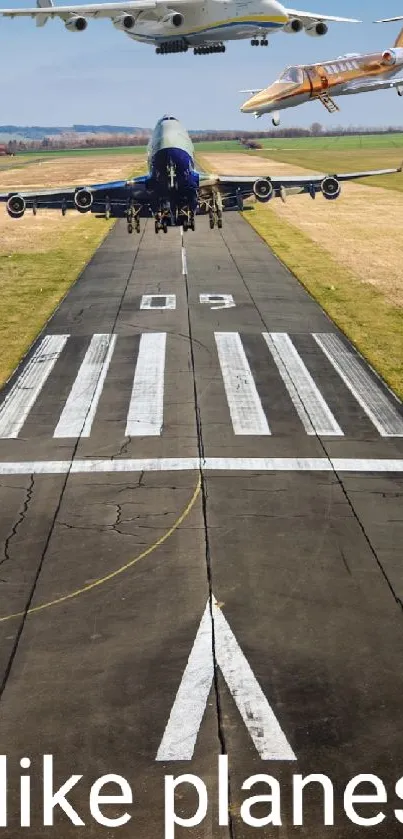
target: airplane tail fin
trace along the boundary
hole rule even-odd
[[[397,47],[403,47],[403,29],[402,29],[399,34],[395,42],[394,46]]]
[[[46,9],[54,6],[53,0],[37,0],[37,7],[42,9],[42,8]],[[45,14],[41,15],[36,15],[36,26],[41,27],[45,25],[48,19],[48,15]]]

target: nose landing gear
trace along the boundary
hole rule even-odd
[[[166,235],[168,228],[168,221],[170,218],[170,211],[165,209],[158,211],[155,215],[155,233],[158,234],[161,229]]]
[[[195,216],[194,211],[187,207],[183,207],[178,210],[177,220],[177,224],[182,225],[184,232],[187,232],[190,228],[191,232],[195,230]]]
[[[132,234],[134,228],[138,234],[140,232],[140,207],[136,208],[132,205],[129,205],[126,212],[127,226],[127,233]]]

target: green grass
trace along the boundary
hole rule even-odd
[[[357,279],[350,271],[339,265],[325,249],[315,244],[302,232],[289,223],[279,219],[271,208],[256,207],[255,212],[246,213],[245,218],[269,245],[277,256],[292,272],[395,392],[399,397],[403,399],[403,309],[393,305],[374,287]]]
[[[63,157],[68,157],[101,155],[107,155],[111,154],[116,155],[120,154],[125,155],[137,154],[142,155],[146,154],[147,146],[117,146],[119,147],[97,148],[84,148],[56,150],[24,151],[22,155],[18,154],[12,159],[18,162],[22,157],[27,158],[37,158],[41,160],[45,160]]]
[[[0,323],[0,386],[5,382],[43,327],[45,323],[112,226],[113,222],[105,222],[95,223],[93,218],[80,219],[80,224],[74,229],[57,236],[56,241],[50,241],[48,249],[42,252],[0,253],[0,296],[2,317]]]
[[[274,147],[280,150],[284,149],[321,151],[328,150],[349,149],[353,150],[370,149],[391,149],[395,148],[403,150],[403,133],[391,134],[386,133],[378,135],[374,134],[350,136],[345,135],[330,137],[323,137],[279,138],[275,137],[266,139],[258,139],[257,141],[264,147]]]

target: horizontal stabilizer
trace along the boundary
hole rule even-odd
[[[263,91],[265,89],[259,88],[255,89],[245,89],[238,91],[241,93],[246,94],[255,95]]]

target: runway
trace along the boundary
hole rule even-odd
[[[336,796],[334,837],[355,837],[359,830],[343,813],[343,787],[359,772],[378,774],[388,790],[388,804],[360,807],[367,814],[384,810],[385,824],[365,830],[369,836],[399,836],[394,785],[403,772],[401,710],[403,689],[402,562],[403,524],[403,406],[239,214],[227,213],[222,231],[209,231],[206,218],[197,218],[197,232],[158,234],[148,222],[139,237],[127,235],[123,223],[116,226],[68,294],[0,396],[0,660],[2,679],[0,714],[1,752],[9,756],[9,837],[21,837],[17,798],[21,757],[31,758],[31,774],[39,776],[42,754],[53,754],[58,784],[75,772],[85,777],[69,797],[86,826],[74,826],[56,809],[54,835],[90,839],[104,835],[150,839],[164,836],[164,775],[190,772],[202,777],[209,789],[209,812],[200,827],[176,829],[176,836],[248,839],[257,833],[241,819],[242,782],[255,772],[275,775],[285,792],[278,836],[298,835],[319,839],[326,835],[319,792],[307,792],[304,827],[293,828],[289,790],[292,774],[324,773],[333,781]],[[133,787],[132,821],[115,832],[102,829],[89,814],[88,790],[96,778],[109,772],[123,775]],[[217,759],[221,753],[229,757],[229,825],[217,825]],[[52,835],[37,810],[30,829],[31,837]],[[191,815],[196,797],[184,790],[180,805]]]

